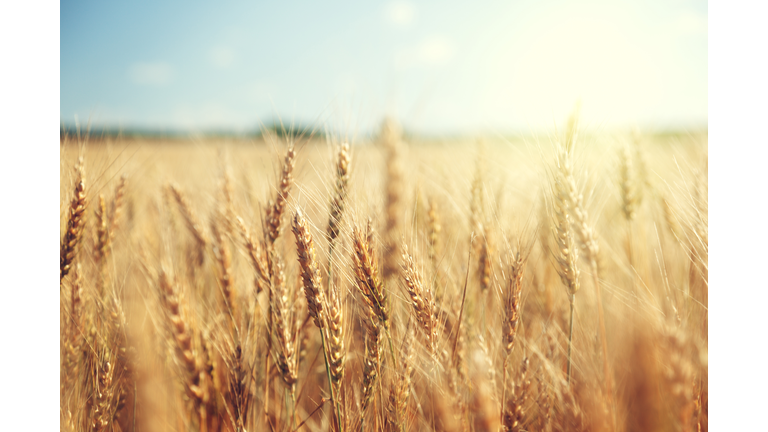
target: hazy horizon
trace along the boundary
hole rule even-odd
[[[595,0],[577,3],[557,1],[507,3],[487,1],[470,5],[440,2],[327,3],[322,6],[307,2],[261,5],[234,3],[212,5],[180,2],[115,4],[61,2],[60,120],[64,125],[92,123],[94,129],[209,131],[218,130],[246,133],[274,120],[362,134],[375,130],[384,115],[393,115],[411,132],[426,134],[466,134],[494,131],[501,133],[543,131],[563,122],[578,100],[582,105],[582,126],[592,130],[643,129],[666,130],[702,129],[707,126],[707,2],[674,1],[614,2]]]

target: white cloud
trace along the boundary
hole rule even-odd
[[[404,1],[394,1],[387,4],[385,8],[385,18],[391,23],[398,26],[408,26],[413,22],[416,14],[416,9],[411,3]]]
[[[161,86],[170,82],[174,75],[172,66],[167,63],[163,62],[145,63],[141,62],[139,63],[134,63],[129,70],[129,77],[134,84],[145,86]]]
[[[225,46],[219,46],[215,47],[209,51],[208,56],[210,63],[215,67],[221,69],[227,69],[231,67],[234,63],[235,59],[235,52],[232,48]]]

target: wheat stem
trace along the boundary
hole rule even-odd
[[[570,311],[569,318],[569,333],[568,342],[567,365],[567,381],[569,385],[571,381],[572,355],[572,344],[573,334],[574,318],[575,298],[575,294],[569,296]]]

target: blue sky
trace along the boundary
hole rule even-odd
[[[632,1],[602,0],[572,1],[376,2],[188,2],[162,1],[106,2],[62,0],[61,4],[61,122],[90,121],[97,126],[198,130],[221,128],[247,132],[278,117],[352,132],[369,132],[386,113],[396,116],[406,127],[425,133],[454,133],[530,131],[562,123],[577,100],[581,100],[583,124],[602,130],[634,126],[662,128],[703,126],[707,121],[707,1],[665,0]]]

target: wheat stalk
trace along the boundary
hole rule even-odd
[[[620,155],[620,179],[619,179],[622,204],[622,211],[627,223],[627,254],[629,262],[631,268],[634,268],[634,262],[632,250],[632,222],[635,218],[639,202],[636,188],[634,168],[631,155],[628,148],[624,147]]]
[[[386,222],[383,234],[384,246],[382,276],[385,282],[396,276],[398,272],[398,265],[399,259],[397,251],[397,246],[401,220],[400,210],[401,195],[403,187],[402,181],[401,152],[401,132],[400,127],[394,119],[387,119],[382,126],[381,136],[386,153],[386,179],[385,202],[385,214]]]
[[[294,215],[292,229],[296,239],[297,251],[304,291],[307,301],[308,313],[313,319],[315,324],[320,330],[327,376],[331,392],[331,397],[335,407],[337,423],[341,429],[341,418],[339,404],[331,372],[330,353],[326,341],[326,335],[324,330],[327,326],[327,313],[328,307],[322,289],[322,280],[315,255],[313,239],[306,220],[301,210],[297,209]]]
[[[598,272],[598,262],[599,246],[594,231],[588,223],[588,215],[583,203],[583,196],[579,193],[573,173],[573,150],[575,146],[577,125],[577,119],[575,115],[565,146],[558,149],[558,165],[561,184],[564,188],[564,197],[578,237],[581,249],[590,266],[593,282],[595,286],[598,309],[598,314],[603,362],[603,368],[605,387],[608,399],[612,400],[612,380],[609,368],[606,333],[601,291]]]
[[[391,430],[398,430],[405,431],[405,424],[406,420],[408,396],[410,395],[410,390],[412,375],[414,371],[413,358],[414,353],[413,346],[413,342],[415,338],[415,333],[411,327],[407,333],[403,342],[402,353],[402,368],[399,372],[399,376],[397,380],[393,382],[390,392],[388,410],[390,414],[388,421]]]
[[[497,405],[492,401],[491,391],[491,387],[487,381],[487,373],[489,368],[487,356],[479,349],[473,354],[473,374],[472,378],[474,389],[472,394],[471,407],[474,414],[474,430],[478,432],[498,432],[500,428],[500,415]]]
[[[181,211],[182,216],[188,229],[195,239],[197,247],[197,265],[200,266],[203,264],[204,256],[204,252],[208,243],[208,240],[199,221],[186,196],[177,184],[170,184],[169,188]]]
[[[575,303],[575,295],[579,289],[578,250],[575,243],[568,210],[568,196],[565,186],[560,178],[556,178],[554,188],[554,233],[557,245],[557,249],[553,252],[556,263],[556,268],[563,284],[566,288],[570,306],[569,331],[567,375],[570,383],[571,371],[571,359],[573,328],[573,319]]]
[[[331,200],[327,233],[329,241],[328,278],[329,302],[328,326],[329,346],[329,359],[330,373],[337,396],[341,394],[341,387],[344,374],[345,361],[343,300],[341,296],[341,289],[334,279],[333,264],[333,257],[334,247],[340,231],[348,185],[350,164],[349,145],[345,143],[340,147],[336,167],[336,177],[334,193]]]

